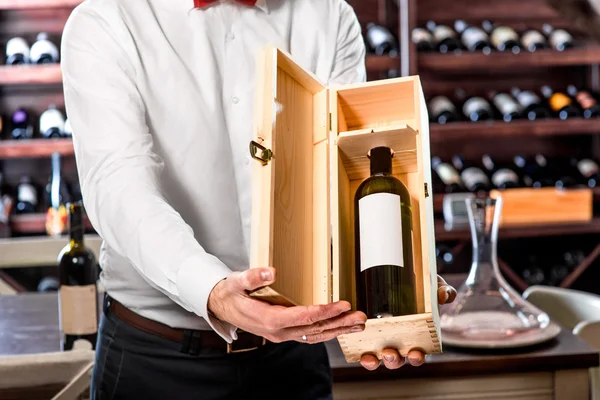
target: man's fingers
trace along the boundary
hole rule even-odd
[[[291,336],[300,337],[303,335],[314,335],[330,330],[345,327],[359,326],[364,327],[367,320],[366,315],[361,312],[348,312],[334,318],[318,322],[312,325],[289,328],[286,329]]]
[[[422,365],[425,361],[425,355],[420,351],[416,350],[412,350],[408,353],[407,358],[409,363],[413,366],[417,367]]]
[[[252,291],[256,290],[263,287],[274,283],[276,276],[276,272],[274,268],[251,268],[235,276],[235,278],[239,284],[241,290]]]
[[[372,371],[376,370],[379,366],[380,365],[380,361],[374,355],[366,354],[368,355],[363,355],[361,358],[360,364],[366,369]]]
[[[342,314],[351,310],[351,304],[345,301],[339,301],[341,302],[332,303],[324,305],[310,306],[291,307],[281,311],[278,316],[282,328],[305,326],[309,326],[321,321],[323,321],[337,317]]]
[[[457,295],[457,290],[447,283],[442,277],[438,275],[438,304],[445,304],[452,303],[455,299]]]
[[[385,367],[389,369],[397,369],[403,366],[406,362],[405,358],[400,355],[396,349],[384,349],[382,353],[382,357]]]

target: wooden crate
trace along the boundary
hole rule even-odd
[[[431,187],[428,118],[419,78],[409,77],[344,86],[330,89],[295,63],[289,55],[279,49],[268,47],[259,55],[257,89],[257,117],[254,143],[250,145],[252,154],[264,160],[255,163],[253,173],[253,211],[251,257],[251,267],[273,266],[277,271],[277,281],[270,287],[254,292],[252,296],[279,305],[311,305],[346,300],[356,307],[354,272],[354,219],[353,200],[356,189],[369,174],[369,164],[366,154],[373,146],[386,145],[395,151],[393,167],[395,175],[406,184],[410,192],[413,209],[413,247],[419,314],[378,320],[369,320],[363,332],[338,337],[347,362],[357,362],[362,354],[371,353],[381,358],[381,351],[387,347],[397,348],[404,356],[412,349],[420,349],[429,354],[441,352],[437,291],[437,280],[432,200],[427,191]]]

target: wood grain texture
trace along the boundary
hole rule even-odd
[[[21,158],[39,158],[50,157],[53,153],[57,152],[64,156],[70,156],[74,154],[73,143],[71,139],[33,139],[29,140],[4,140],[0,141],[0,159]]]
[[[586,400],[590,398],[589,378],[589,374],[587,370],[564,370],[562,371],[557,371],[554,375],[554,400],[575,400],[577,399]]]
[[[62,83],[62,74],[60,65],[56,64],[57,65],[36,65],[14,66],[0,66],[0,85],[34,84],[58,84]]]

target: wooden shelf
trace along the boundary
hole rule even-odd
[[[419,70],[424,70],[440,72],[465,72],[497,70],[521,70],[528,67],[576,66],[589,64],[600,63],[600,46],[588,46],[590,47],[577,48],[561,52],[550,50],[537,51],[532,53],[524,51],[518,54],[495,52],[490,54],[462,52],[461,54],[419,53],[418,58]]]
[[[37,158],[50,157],[53,153],[57,152],[64,156],[69,156],[74,154],[73,144],[71,139],[32,139],[28,140],[6,140],[0,141],[0,159],[25,158]]]
[[[83,0],[0,0],[0,10],[32,9],[66,8],[71,8],[75,7],[80,4]]]
[[[379,56],[370,54],[366,56],[366,67],[367,71],[372,72],[385,72],[394,69],[398,70],[400,67],[400,61],[398,57],[383,56]]]
[[[53,64],[51,65],[28,65],[8,66],[6,65],[0,66],[0,85],[40,84],[62,84],[62,72],[59,64]]]
[[[45,225],[46,221],[46,213],[35,213],[37,214],[14,215],[10,217],[10,223],[11,231],[16,234],[40,234],[42,235],[46,233],[46,229]],[[86,215],[84,215],[85,230],[89,230],[93,229]]]
[[[557,119],[551,119],[536,121],[523,120],[506,123],[502,121],[495,121],[472,123],[474,122],[457,122],[440,125],[435,123],[430,124],[430,141],[440,143],[452,140],[469,140],[487,138],[496,138],[504,136],[551,136],[568,135],[595,134],[600,133],[600,127],[599,120],[595,119],[574,118],[569,120],[564,121]]]

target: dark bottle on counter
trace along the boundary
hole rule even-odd
[[[61,346],[62,351],[72,349],[76,340],[83,339],[88,340],[95,348],[98,328],[98,308],[97,304],[98,298],[96,283],[98,279],[98,271],[95,257],[91,251],[85,246],[84,241],[83,211],[81,203],[71,203],[67,205],[69,212],[69,222],[70,242],[61,252],[58,259],[60,287],[59,294],[60,326],[62,335]]]
[[[477,96],[471,97],[465,100],[466,97],[464,92],[460,88],[457,92],[457,98],[460,100],[464,100],[462,107],[462,111],[466,119],[472,122],[479,122],[493,119],[493,112],[492,108],[490,104],[487,100],[482,97]]]
[[[488,177],[481,168],[473,164],[469,164],[459,155],[452,156],[452,162],[454,166],[460,173],[461,179],[466,189],[470,192],[475,193],[489,190],[491,185]]]
[[[518,88],[512,88],[511,92],[513,96],[518,102],[521,106],[523,111],[522,112],[523,116],[532,121],[540,119],[550,118],[551,116],[550,112],[543,104],[541,99],[534,92],[530,91],[523,91]]]
[[[558,51],[563,51],[574,47],[574,39],[570,33],[563,29],[554,29],[552,25],[548,24],[544,24],[543,28],[543,32],[545,33],[549,40],[551,47]]]
[[[59,49],[53,42],[49,40],[48,34],[44,32],[38,34],[36,42],[31,46],[30,52],[31,58],[31,62],[35,64],[55,64],[59,62]]]
[[[14,37],[7,41],[6,48],[6,62],[5,60],[6,65],[15,65],[26,64],[30,62],[30,48],[28,42],[24,38],[20,37]]]
[[[450,164],[442,162],[439,157],[433,157],[432,160],[432,167],[436,174],[442,182],[444,186],[444,193],[453,193],[465,191],[459,174],[454,167]]]
[[[435,50],[436,48],[435,40],[431,32],[423,28],[418,27],[412,30],[412,40],[416,47],[418,52],[429,52]]]
[[[372,23],[367,24],[366,41],[371,51],[377,55],[382,55],[387,54],[392,57],[397,57],[399,53],[397,40],[390,30],[385,27]]]
[[[29,139],[33,138],[34,132],[34,128],[29,115],[27,111],[23,109],[18,109],[12,116],[12,130],[11,134],[12,138],[17,140],[24,139]]]
[[[432,21],[427,21],[427,29],[432,33],[437,44],[437,50],[441,53],[445,54],[447,53],[454,52],[461,49],[461,43],[456,32],[450,27],[445,25],[439,25]]]
[[[502,52],[506,51],[510,51],[515,54],[517,54],[521,51],[519,36],[513,28],[506,26],[495,26],[490,20],[485,20],[482,25],[484,29],[490,36],[491,42],[497,50]]]
[[[570,118],[577,117],[581,115],[579,110],[574,106],[573,101],[569,96],[563,93],[559,92],[555,92],[551,87],[546,85],[542,87],[541,91],[544,96],[547,100],[550,108],[555,115],[562,120],[566,120]]]
[[[440,124],[445,124],[449,122],[454,122],[460,119],[457,111],[455,106],[449,98],[445,96],[436,96],[430,100],[429,105],[429,111],[431,122],[436,122]]]
[[[491,54],[491,49],[490,38],[486,32],[480,28],[472,25],[467,24],[465,20],[456,20],[454,26],[456,32],[460,35],[460,39],[464,47],[471,52],[481,51],[485,54]]]
[[[507,189],[519,187],[519,177],[510,167],[501,165],[494,161],[489,154],[482,155],[482,162],[489,175],[491,176],[491,181],[495,188],[500,189]]]
[[[585,90],[581,90],[572,84],[567,87],[567,93],[576,100],[580,107],[583,111],[583,116],[586,118],[598,118],[600,115],[600,105],[594,96],[589,92]]]
[[[600,168],[597,162],[589,158],[580,159],[572,158],[570,164],[576,168],[578,172],[580,177],[581,183],[586,185],[591,188],[597,187],[600,182]]]
[[[534,29],[531,29],[524,32],[521,37],[521,41],[522,45],[527,51],[532,52],[549,48],[549,44],[546,38],[539,31]]]
[[[498,110],[502,116],[502,119],[506,122],[510,122],[521,118],[523,110],[521,106],[513,97],[506,93],[501,93],[491,92],[489,96],[490,99],[494,105]]]
[[[28,214],[35,213],[38,205],[38,194],[36,189],[33,185],[30,178],[27,176],[23,176],[21,179],[17,189],[17,199],[16,210],[17,214]]]

